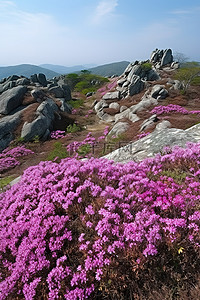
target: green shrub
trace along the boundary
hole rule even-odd
[[[4,190],[3,189],[15,178],[12,176],[8,176],[4,178],[0,178],[0,192]]]
[[[147,72],[151,70],[152,68],[152,64],[150,63],[143,63],[141,66],[143,71]]]
[[[78,150],[79,151],[77,151],[79,155],[83,157],[90,153],[91,151],[91,145],[87,143],[88,144],[81,145]]]
[[[47,158],[47,160],[52,161],[57,160],[55,161],[59,161],[59,160],[67,157],[68,155],[68,153],[66,149],[62,144],[61,142],[55,142],[53,146],[53,149],[49,154]]]
[[[169,170],[163,170],[160,174],[160,175],[169,177],[173,178],[176,183],[180,184],[185,181],[185,179],[188,174],[185,172],[179,169],[175,169],[173,170],[167,169]]]
[[[40,141],[40,139],[38,135],[35,135],[33,139],[34,144],[35,143],[39,143]]]
[[[73,107],[71,108],[78,108],[84,104],[84,100],[82,99],[78,99],[74,100],[71,100],[67,102]]]
[[[67,126],[66,131],[68,133],[74,133],[80,131],[81,129],[78,125],[74,123],[72,126],[71,124]]]

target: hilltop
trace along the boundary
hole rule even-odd
[[[26,77],[30,77],[32,75],[36,73],[43,73],[48,78],[52,78],[59,75],[59,73],[53,71],[45,68],[34,65],[28,64],[22,64],[20,65],[12,66],[0,67],[0,79],[5,78],[14,74],[14,75],[18,75],[20,76],[22,75]]]

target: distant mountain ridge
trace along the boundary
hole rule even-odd
[[[91,73],[102,76],[106,77],[107,76],[117,75],[121,75],[124,71],[127,66],[128,66],[130,62],[126,61],[123,61],[119,62],[111,63],[103,65],[88,69]]]
[[[75,72],[85,69],[85,66],[81,65],[71,66],[73,67],[68,67],[60,65],[46,64],[41,64],[39,67],[45,68],[51,70],[60,74],[66,74]]]
[[[10,77],[8,76],[15,75],[29,77],[34,74],[42,73],[45,74],[48,79],[59,76],[59,75],[64,74],[75,73],[79,72],[84,69],[88,70],[92,73],[98,75],[108,77],[114,75],[121,75],[130,62],[126,61],[122,61],[120,62],[111,63],[107,64],[98,66],[96,67],[88,68],[86,67],[90,65],[80,65],[69,67],[59,65],[45,64],[38,66],[30,64],[23,64],[12,66],[0,67],[0,79]]]
[[[13,75],[17,75],[21,76],[22,75],[26,77],[30,77],[31,75],[41,73],[45,74],[48,79],[50,79],[54,77],[59,76],[60,74],[54,71],[44,68],[35,65],[27,64],[23,64],[19,65],[13,66],[0,67],[0,79],[9,77],[9,76]]]

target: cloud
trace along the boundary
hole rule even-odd
[[[62,26],[57,22],[53,16],[42,13],[31,13],[20,9],[11,1],[0,1],[0,17],[1,39],[1,48],[0,65],[9,65],[19,63],[41,63],[50,60],[51,57],[56,57],[57,53],[62,52],[59,49],[68,43],[73,34],[67,26]]]
[[[95,13],[93,20],[96,24],[97,23],[101,22],[104,18],[104,17],[108,16],[112,16],[115,9],[118,5],[118,0],[103,0],[101,1],[100,1],[96,8]]]

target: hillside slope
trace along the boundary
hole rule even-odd
[[[52,78],[56,76],[60,75],[60,74],[51,70],[34,65],[28,64],[21,64],[21,65],[2,67],[0,67],[0,79],[13,75],[13,74],[21,76],[19,75],[22,75],[28,77],[36,73],[36,74],[41,73],[45,74],[47,78]]]
[[[122,62],[117,62],[103,65],[88,69],[91,73],[102,76],[108,76],[117,75],[121,75],[124,71],[127,66],[128,66],[129,62],[127,61],[120,61]]]

